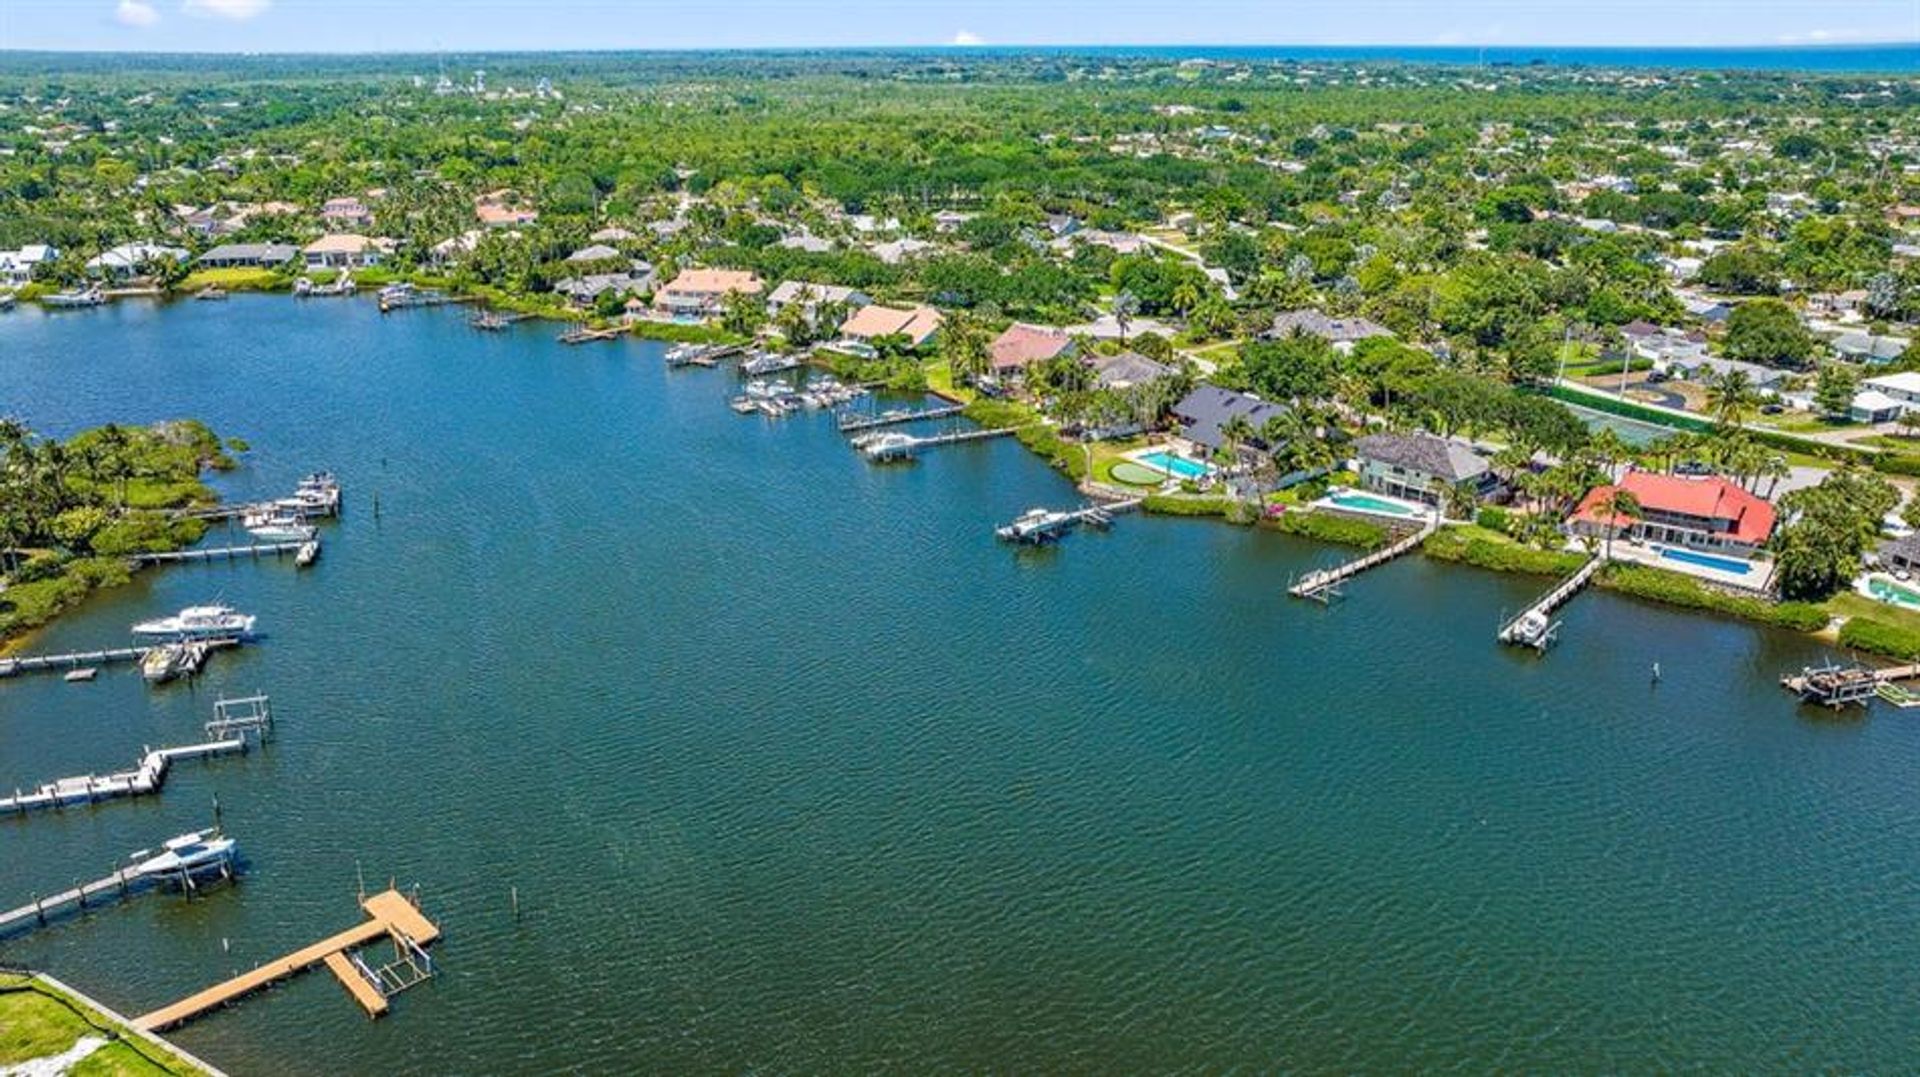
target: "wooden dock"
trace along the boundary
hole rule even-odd
[[[140,646],[58,654],[20,656],[0,659],[0,679],[28,672],[51,672],[123,662],[138,662],[154,647]],[[244,640],[236,637],[202,640],[211,650],[240,646]]]
[[[1551,644],[1557,635],[1558,623],[1549,620],[1554,611],[1569,600],[1590,582],[1605,563],[1605,557],[1597,555],[1592,557],[1575,573],[1559,583],[1533,604],[1503,625],[1496,636],[1499,642],[1532,647],[1543,653]]]
[[[296,555],[308,541],[318,543],[318,538],[310,540],[262,543],[150,553],[135,554],[130,559],[140,565],[147,565],[196,561],[232,560],[270,556],[281,557]]]
[[[949,405],[915,410],[885,413],[874,416],[858,416],[843,414],[838,418],[838,429],[844,435],[923,420],[935,420],[961,414],[965,409],[964,405]]]
[[[1419,530],[1409,534],[1386,547],[1331,569],[1313,572],[1292,586],[1289,593],[1294,596],[1324,601],[1340,583],[1378,565],[1383,564],[1415,549],[1438,528],[1438,520],[1430,518]]]
[[[352,951],[387,937],[404,953],[406,964],[426,963],[426,974],[431,974],[431,963],[422,949],[440,937],[440,929],[419,912],[412,902],[397,890],[390,889],[363,899],[361,905],[368,917],[365,922],[135,1019],[134,1026],[144,1031],[158,1032],[181,1024],[315,966],[324,965],[373,1018],[386,1013],[391,995],[418,980],[391,980],[382,974],[389,970],[370,970],[351,956]]]
[[[617,328],[593,329],[582,326],[564,332],[558,339],[565,344],[574,345],[597,341],[615,340],[622,335],[623,330]]]
[[[1144,496],[1124,500],[1091,505],[1075,510],[1055,512],[1044,510],[1035,510],[1008,524],[996,529],[996,536],[1004,541],[1027,545],[1039,545],[1059,540],[1071,531],[1083,525],[1104,529],[1111,526],[1113,515],[1144,505]]]
[[[1859,665],[1844,667],[1830,663],[1824,666],[1804,668],[1799,674],[1781,677],[1782,687],[1797,695],[1804,702],[1815,703],[1836,709],[1853,704],[1865,705],[1873,698],[1880,695],[1883,687],[1891,687],[1896,682],[1920,678],[1920,664],[1915,664],[1877,669]]]

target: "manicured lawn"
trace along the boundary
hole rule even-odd
[[[935,359],[927,362],[924,368],[928,388],[939,395],[957,400],[963,403],[970,403],[979,395],[969,386],[954,386],[950,367],[944,359]]]
[[[1827,610],[1837,616],[1854,617],[1864,617],[1911,631],[1920,632],[1920,612],[1910,610],[1872,599],[1852,591],[1847,591],[1830,598],[1824,605]]]
[[[193,272],[181,282],[178,290],[191,292],[210,286],[216,286],[231,290],[269,290],[283,285],[285,281],[272,270],[245,267],[203,269]]]
[[[18,976],[0,975],[0,1068],[64,1053],[86,1035],[112,1037],[110,1021],[90,1008],[43,984]],[[143,1042],[137,1048],[126,1040],[103,1045],[68,1071],[75,1075],[142,1075],[192,1074],[202,1072]]]

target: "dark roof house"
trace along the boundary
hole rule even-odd
[[[1359,460],[1373,462],[1449,484],[1470,480],[1478,481],[1490,471],[1489,460],[1458,442],[1423,433],[1376,433],[1359,437],[1353,444],[1353,455]]]
[[[1252,446],[1265,448],[1257,433],[1270,418],[1287,414],[1288,409],[1281,405],[1267,402],[1248,394],[1234,392],[1210,385],[1200,385],[1174,406],[1173,413],[1182,424],[1184,437],[1210,451],[1220,448],[1225,440],[1221,433],[1222,426],[1234,415],[1244,415],[1255,433]]]
[[[1394,335],[1385,327],[1365,318],[1335,318],[1313,308],[1282,312],[1276,316],[1271,329],[1265,335],[1276,340],[1296,332],[1302,332],[1336,344],[1349,344],[1374,337]]]
[[[222,244],[208,250],[196,259],[197,264],[208,267],[275,267],[292,260],[300,254],[300,248],[289,244],[263,243]]]

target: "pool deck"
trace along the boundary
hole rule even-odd
[[[1896,609],[1920,612],[1920,601],[1909,603],[1889,600],[1873,593],[1871,587],[1872,581],[1882,581],[1887,585],[1909,593],[1920,595],[1920,580],[1901,581],[1887,572],[1871,572],[1860,577],[1856,580],[1853,590],[1861,596]]]
[[[1613,560],[1641,564],[1687,575],[1718,585],[1758,594],[1766,592],[1774,570],[1774,563],[1767,561],[1750,561],[1751,570],[1745,573],[1735,573],[1696,563],[1661,556],[1660,550],[1667,547],[1650,544],[1637,545],[1616,539],[1612,547]],[[1728,555],[1703,553],[1704,556],[1725,557],[1730,560],[1740,560]],[[1585,553],[1584,547],[1569,546]]]

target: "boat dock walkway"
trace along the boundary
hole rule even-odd
[[[110,664],[117,662],[137,662],[154,647],[139,646],[135,647],[43,655],[29,655],[0,659],[0,679],[28,672],[49,672]],[[236,637],[202,640],[211,650],[239,646],[243,641]]]
[[[191,893],[196,886],[190,877],[179,874],[143,874],[132,864],[117,869],[108,875],[55,894],[37,898],[29,904],[0,914],[0,938],[47,925],[50,920],[68,912],[82,912],[103,898],[123,900],[146,892],[169,882],[179,882]],[[233,870],[232,860],[219,861],[221,875],[230,876]],[[133,854],[137,859],[148,851]],[[207,834],[219,833],[215,830],[201,832]]]
[[[1830,663],[1820,667],[1806,667],[1798,674],[1781,677],[1782,687],[1800,697],[1803,702],[1816,703],[1837,709],[1855,703],[1864,705],[1896,682],[1920,678],[1920,663],[1877,669],[1859,665],[1844,667]]]
[[[583,327],[577,327],[563,333],[559,338],[561,343],[573,345],[589,342],[615,340],[623,334],[624,330],[616,328],[594,329]]]
[[[271,556],[280,557],[298,554],[301,548],[314,539],[309,540],[263,543],[151,553],[134,554],[130,559],[137,564],[146,565],[195,561],[232,560],[241,558]]]
[[[1311,573],[1291,587],[1289,593],[1293,596],[1325,601],[1340,583],[1378,565],[1383,564],[1415,549],[1438,529],[1438,520],[1430,518],[1420,529],[1405,536],[1386,547],[1331,569]]]
[[[32,810],[93,803],[123,797],[139,796],[158,792],[164,783],[168,767],[175,760],[208,758],[247,751],[250,739],[243,735],[204,743],[147,751],[136,769],[102,775],[87,775],[62,779],[44,784],[31,792],[16,790],[11,797],[0,797],[0,814],[23,815]]]
[[[424,947],[440,938],[440,929],[417,910],[413,903],[397,890],[390,889],[363,899],[361,905],[368,918],[365,922],[135,1019],[133,1025],[143,1031],[156,1032],[172,1028],[315,966],[324,965],[373,1018],[387,1012],[390,996],[432,974],[431,960],[425,956]],[[351,952],[385,937],[391,939],[403,956],[399,964],[420,975],[418,979],[396,978],[393,965],[378,970],[370,969]]]
[[[1144,496],[1124,500],[1091,505],[1075,510],[1056,512],[1035,510],[996,530],[996,536],[1005,541],[1029,545],[1038,545],[1059,540],[1069,532],[1083,525],[1104,529],[1111,526],[1115,514],[1131,510],[1144,504]]]
[[[201,743],[146,751],[135,769],[103,775],[84,775],[45,783],[30,793],[15,789],[12,797],[0,797],[0,814],[22,815],[37,809],[55,808],[157,793],[164,784],[168,769],[174,761],[211,758],[248,751],[255,736],[263,743],[271,734],[273,723],[269,698],[263,695],[237,699],[222,699],[215,704],[215,718],[205,724],[206,734],[214,739]]]
[[[874,440],[856,443],[870,460],[885,461],[911,458],[924,448],[1011,436],[1017,433],[1017,429],[1009,427],[958,431],[947,434],[919,437],[896,433],[876,435]]]
[[[1575,573],[1558,584],[1538,600],[1502,626],[1497,635],[1498,640],[1504,643],[1529,646],[1544,652],[1554,639],[1559,624],[1546,622],[1553,612],[1569,600],[1590,582],[1605,563],[1605,556],[1596,555],[1592,557]],[[1529,624],[1540,625],[1539,631],[1530,633],[1523,627]]]
[[[961,414],[965,409],[965,405],[947,405],[911,411],[890,412],[866,417],[842,414],[838,420],[838,428],[841,433],[848,434],[916,421],[940,419]]]

